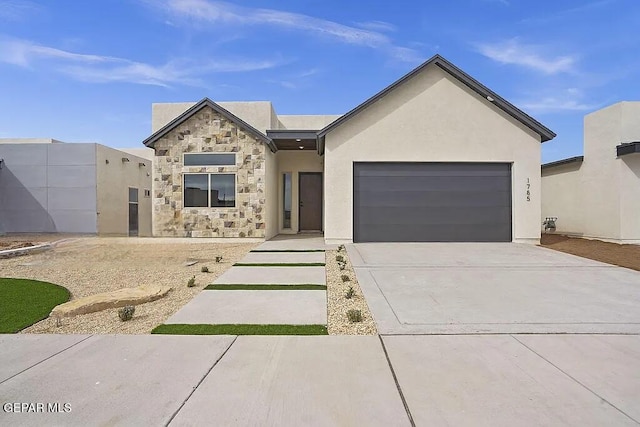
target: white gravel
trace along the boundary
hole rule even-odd
[[[58,327],[53,319],[46,319],[25,329],[23,333],[141,334],[148,333],[156,326],[163,322],[247,253],[259,243],[214,243],[207,239],[163,239],[84,237],[57,245],[53,250],[42,253],[0,260],[0,277],[24,278],[47,281],[66,287],[72,293],[72,299],[108,291],[147,284],[169,286],[173,288],[167,296],[159,300],[137,306],[134,317],[131,321],[123,322],[119,320],[116,309],[112,309],[62,320],[62,325]],[[187,288],[187,281],[195,275],[196,287]],[[201,273],[200,268],[205,265],[209,268],[209,273]],[[223,256],[222,263],[215,263],[215,256]],[[189,266],[184,265],[191,260],[198,260],[196,264]]]
[[[353,269],[346,251],[327,250],[325,254],[326,258],[326,275],[328,310],[328,331],[329,335],[376,335],[377,331],[376,326],[360,288]],[[347,311],[351,309],[361,310],[363,321],[356,323],[351,323],[347,317]],[[346,259],[346,266],[345,270],[340,270],[335,256],[339,254]],[[351,286],[356,294],[350,299],[344,297]],[[342,275],[347,275],[351,280],[347,282],[343,282]]]

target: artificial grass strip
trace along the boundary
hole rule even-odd
[[[276,290],[326,290],[326,286],[317,284],[293,284],[291,285],[281,284],[213,284],[205,287],[204,290]]]
[[[152,330],[151,334],[188,335],[328,335],[327,328],[325,325],[288,325],[270,324],[266,325],[254,324],[162,324]]]
[[[66,288],[51,283],[26,279],[0,278],[0,333],[15,333],[48,317],[51,311],[55,306],[67,302],[70,298],[70,293]]]
[[[324,267],[326,263],[236,263],[232,266],[243,267]]]
[[[249,252],[260,253],[300,253],[321,252],[325,252],[325,250],[323,249],[280,249],[266,250],[255,249],[257,250],[252,250]]]

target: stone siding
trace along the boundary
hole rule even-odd
[[[209,107],[205,107],[155,143],[155,157],[153,175],[153,236],[208,237],[265,237],[265,155],[266,145]],[[232,208],[196,208],[183,206],[183,173],[234,173],[236,177],[236,206]],[[183,153],[236,152],[236,166],[183,166]]]

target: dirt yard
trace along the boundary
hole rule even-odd
[[[167,296],[159,300],[137,306],[132,321],[121,322],[115,309],[64,319],[58,328],[53,319],[46,319],[24,330],[25,333],[102,333],[133,334],[148,333],[156,326],[160,324],[190,300],[204,287],[209,284],[259,243],[210,243],[205,240],[114,238],[85,237],[60,244],[52,250],[42,253],[0,260],[0,277],[26,278],[46,281],[66,287],[71,293],[73,299],[103,292],[146,284],[155,284],[174,288]],[[188,288],[187,283],[192,276],[196,276],[196,287]],[[210,273],[201,273],[201,266],[207,266]],[[222,256],[222,262],[215,263],[216,256]],[[195,265],[187,266],[187,261],[198,261]]]
[[[541,240],[541,245],[548,248],[594,260],[624,267],[635,270],[640,271],[640,245],[620,244],[603,242],[598,240],[591,240],[579,238],[571,238],[566,236],[553,234],[543,234]]]

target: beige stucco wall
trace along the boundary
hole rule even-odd
[[[574,235],[582,235],[584,231],[582,179],[582,161],[568,164],[542,169],[541,189],[542,199],[542,216],[540,224],[547,217],[554,217],[558,218],[556,225],[556,232]]]
[[[341,116],[339,115],[278,115],[277,118],[279,122],[277,127],[280,129],[303,130],[320,130]]]
[[[265,154],[265,201],[266,221],[265,238],[269,239],[279,233],[278,212],[278,203],[279,199],[278,194],[278,178],[279,176],[278,171],[277,154],[267,149]]]
[[[540,167],[541,151],[540,136],[520,123],[437,67],[432,65],[328,134],[326,138],[325,163],[325,214],[324,218],[325,238],[328,242],[351,242],[353,234],[353,161],[407,161],[512,162],[513,241],[538,243],[540,235]],[[527,179],[530,183],[530,201],[526,201]]]
[[[551,168],[542,171],[543,191],[543,207],[542,216],[558,216],[557,232],[563,233],[576,234],[586,237],[622,243],[640,243],[640,156],[635,154],[616,158],[616,147],[622,143],[640,141],[640,102],[620,102],[587,115],[584,120],[584,162],[578,171],[568,173],[565,169]]]
[[[149,160],[108,147],[96,143],[97,204],[98,234],[105,235],[128,235],[128,222],[129,196],[128,191],[129,187],[138,188],[138,206],[139,236],[151,236],[151,197],[144,197],[144,190],[151,190],[152,184],[151,176],[152,166]],[[123,162],[121,158],[128,158],[129,162]]]
[[[279,233],[284,234],[290,234],[299,232],[299,213],[298,209],[299,203],[299,172],[323,172],[324,168],[324,158],[318,155],[316,151],[303,151],[283,150],[277,152],[278,170],[278,175],[277,179],[278,185],[278,208],[277,213]],[[284,201],[283,174],[287,172],[292,173],[292,198],[291,229],[283,229],[284,205]]]

